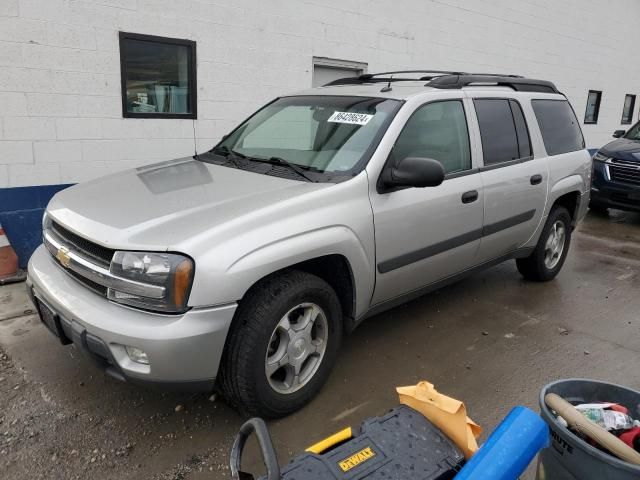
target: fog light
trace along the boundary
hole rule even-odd
[[[147,354],[141,349],[136,347],[130,346],[126,346],[126,351],[130,359],[135,362],[140,364],[149,365],[149,360]]]

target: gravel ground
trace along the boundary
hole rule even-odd
[[[145,472],[141,477],[162,480],[180,480],[197,473],[214,472],[212,478],[228,477],[227,452],[215,448],[200,450],[197,454],[183,453],[183,460],[158,473],[151,473],[147,462],[140,461],[150,457],[188,435],[191,427],[204,428],[213,425],[210,415],[189,415],[184,404],[177,404],[173,412],[157,413],[139,419],[139,427],[134,432],[116,416],[58,404],[48,392],[45,384],[32,380],[24,370],[16,366],[9,355],[0,348],[0,465],[5,479],[74,479],[93,478],[118,479],[140,477],[139,471]],[[191,408],[202,409],[202,404],[211,403],[216,397],[199,396],[192,398]],[[141,397],[127,406],[133,408],[144,406],[145,398]],[[131,399],[125,399],[122,403],[129,403]],[[81,388],[85,385],[80,382],[77,387]],[[159,430],[166,433],[157,435]]]

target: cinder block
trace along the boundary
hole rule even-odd
[[[33,163],[33,155],[32,142],[28,141],[10,141],[4,140],[0,142],[0,165],[4,164],[5,165],[23,163],[29,164]]]
[[[84,140],[81,142],[82,146],[82,160],[89,164],[99,161],[109,162],[118,161],[132,157],[129,145],[131,140],[112,139],[108,140]]]
[[[113,118],[120,118],[122,115],[122,106],[120,97],[110,96],[97,96],[86,96],[76,97],[78,112],[78,116],[83,117],[92,117],[108,119]]]
[[[61,140],[70,139],[101,139],[102,135],[101,120],[92,118],[67,118],[63,119],[59,118],[56,121],[57,138]]]
[[[33,146],[34,154],[35,164],[56,162],[58,163],[77,162],[82,160],[82,145],[80,141],[46,141],[44,142],[34,142]]]
[[[4,116],[23,116],[27,115],[27,105],[25,93],[15,92],[0,92],[0,114]]]
[[[0,3],[0,16],[17,16],[19,11],[18,0],[3,0]]]
[[[93,50],[96,50],[96,41],[94,29],[78,25],[71,25],[56,23],[47,23],[47,41],[48,45],[62,47],[68,47]]]
[[[56,163],[42,163],[38,164],[9,164],[9,178],[10,186],[40,185],[57,184],[61,183],[60,178],[60,164]]]
[[[34,117],[5,117],[4,122],[4,138],[7,140],[43,140],[56,138],[55,122],[52,118]]]
[[[79,101],[78,97],[73,95],[55,94],[27,93],[26,96],[28,114],[34,116],[65,117],[74,117],[78,115],[78,109]]]
[[[8,165],[4,165],[0,164],[0,188],[5,188],[9,187],[9,178]]]
[[[25,42],[46,43],[46,25],[44,22],[36,21],[18,17],[3,17],[0,12],[0,40],[4,40],[14,42]],[[0,11],[7,2],[4,0],[0,4]]]

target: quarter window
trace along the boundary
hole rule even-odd
[[[544,144],[548,155],[555,155],[583,149],[585,145],[581,130],[574,112],[567,100],[541,100],[532,100],[532,106],[538,122],[543,139]]]
[[[195,42],[191,41],[120,32],[120,49],[123,116],[143,118],[196,118],[196,93]]]
[[[623,124],[630,124],[632,120],[634,108],[635,107],[636,95],[628,94],[625,97],[621,122]]]
[[[601,91],[590,90],[588,94],[587,103],[585,113],[584,124],[596,124],[598,120],[600,106],[602,93]]]
[[[429,103],[420,107],[415,111],[407,122],[397,140],[391,154],[393,163],[408,157],[424,157],[436,160],[442,164],[446,174],[469,170],[471,166],[471,160],[468,129],[463,105],[460,100]]]
[[[532,153],[527,124],[520,106],[515,100],[501,99],[475,99],[474,103],[480,129],[484,161],[484,165],[492,165],[515,160],[530,158]]]

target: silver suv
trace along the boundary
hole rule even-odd
[[[28,284],[43,321],[64,345],[72,343],[117,379],[206,391],[216,387],[243,413],[277,418],[301,407],[315,395],[330,374],[343,336],[366,318],[506,259],[516,259],[519,271],[527,280],[546,281],[556,277],[567,255],[572,231],[587,209],[592,164],[576,117],[566,98],[549,82],[513,76],[411,71],[362,76],[273,100],[241,124],[209,152],[115,174],[66,189],[52,198],[43,221],[44,243],[30,259]]]

